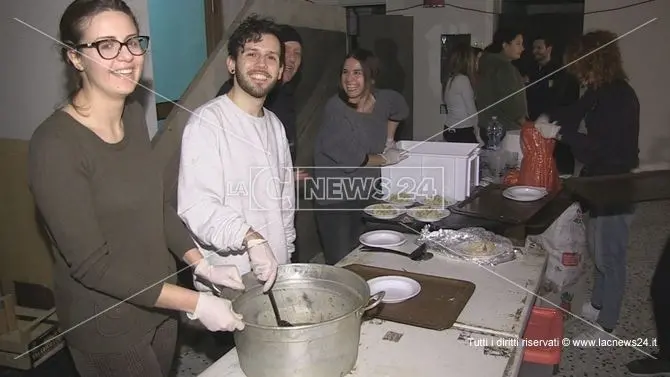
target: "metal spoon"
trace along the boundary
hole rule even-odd
[[[267,293],[269,296],[271,304],[277,324],[280,327],[292,327],[293,325],[289,322],[281,319],[275,298],[272,289],[270,289]]]

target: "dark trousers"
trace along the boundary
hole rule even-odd
[[[116,353],[90,353],[85,350],[80,350],[68,347],[76,368],[81,377],[167,377],[170,373],[175,354],[175,349],[177,341],[178,321],[170,318],[146,335],[138,344],[130,345],[127,350]],[[100,339],[102,343],[106,339]]]
[[[362,201],[347,201],[349,202],[325,205],[316,205],[317,213],[316,211],[317,224],[325,259],[326,264],[330,265],[334,265],[351,252],[359,243],[358,239],[364,230],[364,226],[362,212],[364,205]]]
[[[447,130],[446,125],[443,134],[443,138],[446,142],[469,143],[478,143],[478,142],[475,136],[474,129],[469,127],[467,128],[453,129]]]
[[[657,330],[657,339],[660,357],[666,360],[670,360],[670,296],[666,290],[670,287],[670,238],[668,238],[652,279],[651,290],[654,316]]]
[[[562,142],[558,141],[555,145],[554,154],[556,161],[557,169],[560,174],[574,174],[575,166],[575,159],[572,152],[570,147]]]

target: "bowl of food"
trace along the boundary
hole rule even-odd
[[[407,214],[411,217],[418,221],[423,222],[433,222],[438,221],[445,218],[450,215],[450,211],[446,209],[423,205],[424,206],[414,207],[407,210]]]
[[[373,217],[386,220],[393,219],[399,216],[405,212],[405,209],[396,206],[392,204],[384,203],[377,203],[379,204],[368,205],[364,210],[365,213]]]

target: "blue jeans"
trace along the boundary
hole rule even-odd
[[[626,277],[627,250],[630,226],[634,214],[622,214],[618,215],[593,217],[588,219],[587,229],[587,236],[588,248],[595,265],[594,270],[594,278],[591,302],[594,307],[601,307],[598,322],[603,328],[612,329],[616,326],[620,313],[625,289]]]

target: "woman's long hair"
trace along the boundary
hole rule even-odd
[[[472,86],[474,85],[475,71],[475,56],[473,48],[466,44],[459,44],[453,49],[449,58],[448,65],[449,79],[447,85],[451,85],[451,79],[457,75],[465,75],[470,81]]]
[[[586,83],[590,87],[597,88],[603,85],[619,80],[627,80],[628,78],[625,72],[619,47],[616,41],[617,35],[612,32],[604,30],[597,30],[588,33],[582,36],[568,45],[564,57],[567,62],[575,62],[568,67],[568,71],[575,75],[582,83]]]

